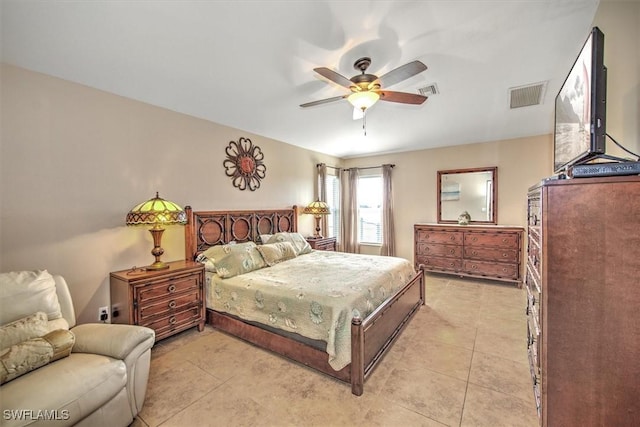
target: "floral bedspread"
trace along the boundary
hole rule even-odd
[[[397,289],[408,282],[416,274],[410,262],[402,258],[364,255],[324,251],[314,251],[278,264],[226,279],[222,279],[214,273],[207,273],[207,306],[212,309],[231,314],[246,320],[253,321],[327,343],[328,362],[333,369],[339,370],[349,364],[351,359],[351,319],[356,315],[365,318]]]

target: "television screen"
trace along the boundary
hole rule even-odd
[[[554,161],[554,173],[560,173],[573,164],[585,161],[605,152],[606,82],[606,69],[603,58],[604,35],[598,28],[594,27],[579,54],[557,96],[555,102]]]

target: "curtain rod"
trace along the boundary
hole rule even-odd
[[[344,169],[341,170],[347,171],[352,170],[356,170],[375,169],[380,168],[386,165],[381,165],[379,166],[361,167],[356,167]],[[390,167],[393,168],[395,167],[395,164],[389,164]]]
[[[324,165],[328,168],[332,168],[338,170],[346,171],[353,170],[358,170],[373,169],[380,168],[384,166],[384,164],[379,166],[362,167],[344,168],[335,167],[335,166],[326,165],[322,163],[315,164],[317,168],[318,166]],[[390,167],[393,168],[395,167],[395,164],[389,164]]]

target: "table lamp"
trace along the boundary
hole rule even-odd
[[[143,225],[152,225],[149,231],[152,235],[154,243],[154,247],[151,252],[155,257],[155,262],[144,269],[148,270],[160,270],[169,268],[169,265],[161,261],[160,257],[164,252],[161,246],[161,240],[165,225],[182,224],[186,224],[186,214],[182,208],[174,203],[160,198],[157,192],[155,197],[151,199],[139,204],[130,210],[126,217],[126,223],[128,226]]]
[[[316,228],[315,229],[315,233],[313,237],[317,239],[323,237],[320,233],[321,229],[320,225],[320,221],[323,215],[327,215],[330,214],[330,208],[326,203],[319,200],[316,200],[304,208],[302,213],[306,214],[310,214],[314,216]]]

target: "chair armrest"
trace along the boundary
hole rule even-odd
[[[155,333],[152,329],[140,326],[113,324],[91,323],[76,326],[70,330],[75,334],[76,341],[71,351],[75,353],[88,353],[99,354],[123,360],[138,346],[145,343],[148,349],[153,346],[155,339]]]

